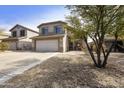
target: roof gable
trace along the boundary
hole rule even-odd
[[[31,29],[21,25],[17,24],[14,26],[14,27],[9,30],[10,31],[11,31],[17,27],[20,27],[28,30],[35,33],[39,33],[36,31]]]
[[[38,29],[39,27],[45,25],[58,23],[67,24],[66,22],[62,21],[52,21],[54,22],[49,22],[43,23],[37,26]]]

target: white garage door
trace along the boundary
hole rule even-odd
[[[36,51],[45,52],[51,52],[58,51],[58,40],[37,40],[36,43]]]
[[[7,42],[8,48],[10,50],[16,50],[16,42]]]

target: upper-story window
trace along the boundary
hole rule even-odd
[[[58,25],[54,27],[54,30],[56,34],[61,33],[63,32],[62,27],[63,26]]]
[[[21,38],[22,37],[25,36],[25,30],[21,30],[20,33]]]
[[[42,29],[42,33],[43,35],[47,35],[48,33],[48,27],[43,27]]]
[[[12,33],[12,37],[16,37],[17,33],[18,32],[14,31]]]

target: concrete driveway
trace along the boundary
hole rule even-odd
[[[24,72],[24,71],[29,69],[34,66],[41,63],[45,60],[58,54],[59,53],[52,52],[46,53],[30,52],[25,52],[19,51],[21,52],[17,51],[19,52],[6,51],[8,52],[0,53],[0,84],[4,83],[5,81],[18,74],[20,74]]]

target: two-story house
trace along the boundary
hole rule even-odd
[[[67,31],[64,26],[66,25],[66,23],[62,21],[53,21],[55,22],[51,22],[43,23],[38,26],[39,32],[40,33],[39,36],[36,36],[31,38],[33,43],[33,47],[35,51],[42,52],[49,52],[47,51],[52,52],[57,51],[62,52],[66,52],[68,49],[68,40]]]
[[[10,28],[11,36],[10,37],[3,39],[2,38],[2,42],[6,42],[8,45],[8,49],[11,50],[31,50],[32,48],[32,40],[30,38],[39,34],[38,32],[28,28],[18,24],[16,25],[11,29]]]

